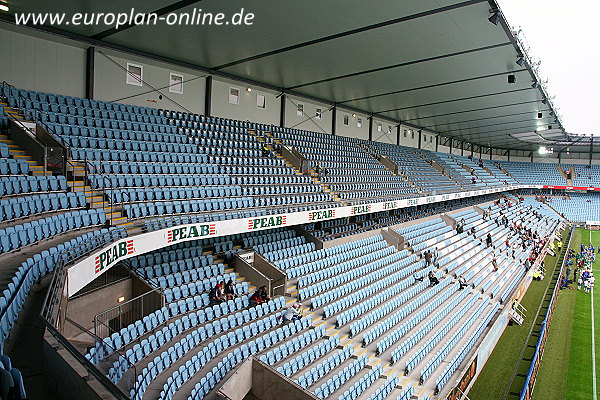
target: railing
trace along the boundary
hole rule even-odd
[[[67,264],[103,245],[111,239],[113,232],[94,237],[78,246],[62,252],[59,256],[49,288],[40,314],[47,330],[75,359],[89,374],[99,381],[114,398],[120,400],[128,400],[130,391],[134,386],[137,373],[134,366],[116,349],[112,348],[98,336],[66,317],[66,303],[67,297],[66,290],[68,277],[67,270]],[[66,322],[74,325],[83,333],[88,335],[108,351],[109,355],[96,365],[92,364],[70,341],[63,336],[61,332]],[[118,360],[125,362],[129,369],[133,369],[133,376],[129,379],[122,380],[117,387],[106,375],[112,364]]]
[[[60,165],[61,173],[66,174],[67,161],[69,156],[69,149],[56,139],[50,127],[41,117],[45,112],[35,107],[30,101],[33,111],[33,115],[32,122],[36,122],[36,130],[33,131],[16,118],[10,118],[10,120],[29,133],[28,135],[29,139],[21,139],[18,144],[30,153],[35,160],[43,164],[45,174],[48,169],[55,169],[59,164],[54,162],[50,165],[55,168],[48,168],[49,164],[49,151],[54,154],[54,150],[60,149]],[[28,101],[17,88],[4,80],[1,86],[9,88],[9,97],[13,89],[17,94],[16,104],[17,108],[21,109],[26,106]],[[27,116],[23,111],[24,116]],[[31,148],[32,146],[37,148]]]
[[[116,385],[98,368],[94,365],[67,340],[50,322],[43,318],[41,318],[47,330],[75,359],[80,365],[84,367],[88,374],[92,376],[117,400],[130,400],[129,395],[123,391]],[[112,365],[111,361],[115,356],[107,358],[107,364]],[[126,360],[123,356],[118,353],[112,353],[125,360]],[[134,376],[138,376],[135,370],[135,366],[128,364],[129,366],[134,368]],[[133,387],[133,383],[130,385],[125,385]]]
[[[553,290],[549,306],[544,319],[540,327],[539,335],[532,361],[525,379],[525,383],[520,394],[520,400],[527,400],[531,399],[535,384],[539,368],[543,355],[548,334],[560,288],[560,278],[556,284]],[[572,226],[565,254],[558,276],[561,277],[568,258],[568,252],[571,246],[574,230],[574,226]]]
[[[165,301],[164,297],[160,291],[156,289],[152,290],[107,310],[94,316],[94,335],[101,338],[108,337],[123,328],[139,320],[157,310],[165,306]]]

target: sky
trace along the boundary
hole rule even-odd
[[[541,60],[540,73],[544,79],[548,78],[548,95],[557,96],[553,100],[554,104],[559,110],[565,130],[569,133],[600,136],[600,129],[595,122],[600,109],[600,0],[497,0],[504,15],[512,28],[522,28],[530,48],[530,55]]]

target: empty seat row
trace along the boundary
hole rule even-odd
[[[0,158],[0,175],[27,175],[30,171],[29,164],[24,160],[18,159]]]
[[[70,192],[68,193],[54,193],[16,197],[18,198],[4,199],[0,200],[0,222],[3,221],[26,217],[41,213],[66,209],[83,208],[87,202],[83,192],[76,193]]]
[[[67,179],[63,176],[0,176],[0,196],[9,195],[16,195],[20,194],[42,192],[63,191],[67,191]]]
[[[90,210],[73,211],[44,218],[0,230],[0,253],[5,253],[40,241],[54,236],[67,231],[90,226],[100,225],[106,223],[106,216],[103,210],[90,209]]]

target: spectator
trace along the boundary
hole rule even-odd
[[[491,247],[492,245],[492,238],[490,233],[488,233],[486,239],[486,247]]]
[[[424,278],[425,277],[420,277],[416,271],[413,275],[413,277],[415,281],[415,283],[418,282],[423,282]]]
[[[464,288],[464,287],[468,286],[468,285],[464,277],[461,275],[458,280],[459,286],[460,284],[459,290],[463,290]]]
[[[222,293],[221,283],[219,283],[213,287],[209,292],[209,299],[211,302],[215,302],[220,303],[227,300],[223,292]]]
[[[261,150],[262,152],[263,157],[268,157],[270,155],[270,151],[269,148],[266,147],[266,145],[263,145]]]
[[[262,297],[259,290],[256,290],[253,295],[249,298],[249,303],[252,305],[257,305],[262,304],[265,302]]]
[[[431,260],[432,256],[430,251],[428,250],[426,250],[424,254],[425,261],[425,265],[428,266],[431,264]]]
[[[235,287],[233,282],[234,281],[230,279],[225,286],[224,292],[227,297],[228,301],[237,297],[237,295],[235,292]]]
[[[267,292],[266,286],[262,285],[258,290],[263,301],[264,302],[269,301],[270,299]]]
[[[430,286],[434,286],[440,283],[438,279],[433,272],[434,271],[431,271],[428,276],[430,282]]]
[[[298,320],[302,318],[302,311],[300,303],[296,303],[289,308],[289,309],[284,312],[281,318],[281,322],[285,323],[292,322]]]

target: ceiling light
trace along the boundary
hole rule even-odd
[[[517,64],[522,67],[525,63],[525,60],[523,56],[519,56],[516,61]]]
[[[9,11],[9,7],[5,4],[0,4],[0,11],[4,11],[7,12]]]
[[[247,92],[251,92],[253,90],[249,87],[247,87],[246,90]]]
[[[352,117],[356,117],[356,114],[354,113],[353,112]]]
[[[117,299],[118,303],[121,303],[125,301],[125,297],[123,296],[122,296]]]
[[[499,25],[498,24],[500,20],[500,15],[499,11],[495,11],[488,19],[489,21],[495,25]]]

